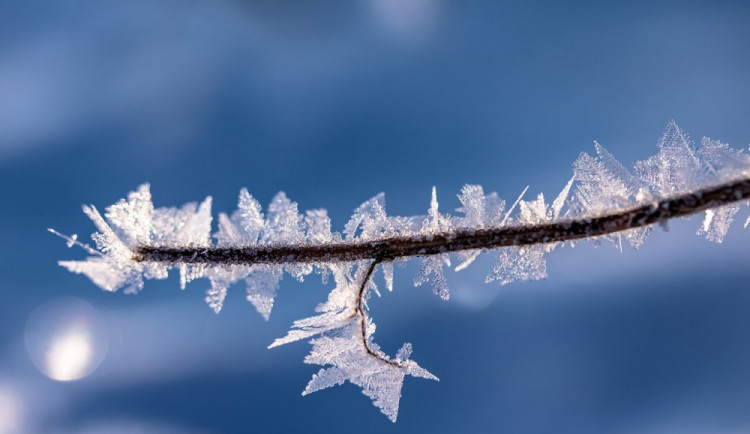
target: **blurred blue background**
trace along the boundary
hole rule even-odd
[[[306,342],[265,350],[295,319],[308,316],[329,290],[313,277],[302,285],[285,278],[270,322],[264,322],[235,286],[219,316],[202,302],[207,283],[198,280],[181,293],[176,278],[149,282],[138,297],[100,292],[88,279],[65,272],[55,261],[85,256],[44,231],[47,226],[86,237],[94,228],[80,211],[79,204],[109,205],[143,182],[151,182],[156,206],[171,206],[213,195],[215,211],[231,211],[243,185],[264,204],[280,189],[306,209],[326,207],[338,231],[356,206],[383,190],[390,214],[424,214],[434,184],[443,211],[459,207],[456,195],[464,183],[478,183],[512,201],[528,183],[531,194],[555,195],[571,175],[571,163],[597,139],[627,165],[654,153],[656,140],[671,117],[697,140],[706,135],[743,148],[750,142],[750,1],[607,2],[394,0],[298,1],[189,0],[0,2],[0,257],[0,433],[169,433],[308,432],[750,433],[750,300],[748,264],[750,233],[742,229],[746,208],[721,246],[694,237],[699,220],[674,222],[668,232],[656,231],[639,252],[583,243],[549,256],[549,280],[501,287],[482,283],[495,262],[490,253],[464,272],[448,274],[453,299],[443,303],[426,288],[412,288],[415,263],[396,270],[396,290],[370,303],[378,328],[376,340],[391,355],[406,341],[414,343],[414,359],[442,379],[439,383],[406,378],[398,423],[392,424],[351,384],[301,397],[301,390],[318,367],[301,363],[309,348]],[[34,318],[42,305],[78,306],[80,300],[85,301],[108,337],[104,359],[95,371],[78,381],[59,382],[46,377],[32,361],[31,336],[43,328]]]

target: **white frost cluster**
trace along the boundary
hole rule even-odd
[[[368,321],[365,333],[371,349],[379,356],[370,355],[362,344],[362,327],[353,320],[343,327],[312,340],[312,351],[305,359],[305,363],[333,366],[321,370],[313,376],[301,395],[305,395],[319,390],[343,384],[346,380],[362,388],[362,392],[373,400],[373,404],[381,410],[392,422],[396,421],[404,376],[409,375],[426,379],[439,380],[435,376],[409,359],[411,352],[411,344],[405,343],[397,353],[395,359],[386,361],[382,359],[386,357],[370,339],[376,326]]]
[[[577,186],[570,204],[571,217],[594,215],[639,204],[721,183],[747,174],[750,169],[750,157],[741,150],[736,150],[718,141],[706,138],[701,141],[701,146],[697,150],[689,137],[671,120],[658,142],[658,153],[643,161],[634,163],[634,174],[627,170],[600,143],[595,143],[596,157],[583,153],[574,164],[574,176]],[[716,209],[706,211],[704,221],[697,233],[708,240],[719,243],[723,240],[732,221],[739,208],[736,203]],[[643,242],[652,228],[639,228],[622,233],[605,236],[621,248],[623,238],[637,249]]]
[[[126,293],[135,293],[142,289],[144,279],[166,279],[169,265],[164,264],[139,262],[134,259],[133,249],[138,246],[151,245],[197,247],[211,247],[210,236],[212,218],[211,213],[211,197],[206,198],[202,203],[188,203],[179,208],[154,208],[148,184],[144,184],[129,194],[127,200],[123,199],[107,208],[104,218],[94,206],[83,206],[83,211],[94,223],[98,231],[91,235],[98,250],[82,245],[92,256],[84,261],[60,261],[60,265],[75,273],[84,274],[105,291],[116,291],[124,287]],[[196,277],[200,277],[204,271],[198,266],[181,265],[180,270],[180,278],[182,285]],[[79,243],[71,237],[75,244]]]
[[[248,300],[265,319],[269,318],[282,277],[286,272],[299,281],[314,271],[321,275],[324,283],[331,279],[335,284],[326,301],[316,308],[317,315],[294,322],[288,334],[271,343],[270,348],[304,339],[311,339],[312,349],[304,362],[326,366],[313,376],[302,395],[348,381],[357,385],[390,420],[396,420],[404,376],[438,379],[409,359],[412,345],[406,343],[393,360],[383,353],[372,340],[375,326],[366,313],[369,294],[379,292],[373,280],[367,277],[372,261],[265,264],[176,264],[138,261],[135,255],[140,246],[206,249],[218,247],[330,246],[335,244],[405,236],[427,239],[455,230],[467,231],[516,225],[533,225],[569,219],[591,217],[719,183],[750,173],[750,161],[747,155],[715,140],[703,139],[698,149],[672,121],[658,142],[658,154],[635,164],[633,172],[625,168],[603,146],[595,142],[595,155],[581,154],[573,166],[573,176],[550,205],[541,193],[533,200],[524,200],[528,186],[508,209],[496,193],[486,194],[480,185],[465,185],[458,196],[461,206],[455,216],[440,212],[434,187],[427,216],[400,217],[387,215],[382,192],[357,208],[341,233],[331,231],[331,221],[324,209],[302,212],[282,191],[275,196],[264,212],[258,201],[242,188],[236,210],[230,215],[219,213],[216,232],[212,234],[211,198],[177,208],[154,208],[148,183],[107,209],[103,217],[93,205],[82,208],[98,229],[92,236],[96,249],[78,241],[77,237],[54,233],[66,239],[69,246],[78,245],[91,255],[84,261],[60,261],[69,271],[85,275],[104,290],[134,293],[142,289],[144,279],[166,279],[169,268],[178,267],[181,286],[197,278],[209,279],[206,301],[217,314],[221,309],[229,286],[244,280]],[[545,256],[561,243],[497,248],[498,261],[486,280],[506,284],[516,281],[535,280],[547,277]],[[444,267],[452,265],[449,253],[422,257],[414,285],[429,283],[436,295],[447,300],[449,293]],[[697,233],[712,241],[721,243],[740,205],[730,205],[708,211]],[[640,228],[603,236],[621,249],[624,240],[636,248],[643,243],[651,228]],[[457,271],[468,267],[481,252],[477,250],[455,253]],[[393,260],[379,263],[388,291],[393,288]]]
[[[396,421],[403,380],[406,375],[437,380],[436,377],[410,360],[411,344],[406,343],[392,360],[371,340],[376,327],[369,319],[358,314],[357,305],[360,287],[368,267],[368,261],[362,261],[356,264],[348,263],[329,265],[335,285],[326,302],[315,308],[319,315],[296,321],[286,336],[275,340],[269,348],[317,336],[312,342],[312,349],[304,363],[333,366],[321,370],[314,375],[302,394],[304,395],[348,381],[362,388],[364,394],[372,399],[374,404],[392,421]],[[370,354],[367,348],[376,354]]]

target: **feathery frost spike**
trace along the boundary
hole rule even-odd
[[[682,191],[690,191],[700,186],[704,180],[705,169],[697,157],[692,144],[688,136],[684,134],[674,121],[670,121],[660,139],[657,145],[659,149],[658,154],[643,161],[636,162],[635,166],[636,172],[652,189],[657,195],[662,197]]]
[[[103,256],[102,253],[92,248],[87,244],[79,242],[77,234],[73,234],[70,236],[61,233],[51,228],[46,229],[51,233],[65,240],[68,248],[72,248],[73,246],[77,246],[81,248],[89,254],[96,256]]]
[[[97,209],[93,206],[84,206],[82,207],[85,214],[90,218],[97,228],[99,232],[92,234],[92,238],[95,242],[98,249],[110,257],[115,260],[122,261],[130,260],[132,253],[129,247],[123,243],[123,242],[106,222]]]
[[[448,300],[450,295],[446,279],[443,272],[443,265],[451,266],[447,254],[422,258],[418,273],[414,281],[414,286],[420,286],[429,281],[432,286],[434,294],[439,296],[442,300]]]
[[[544,257],[545,246],[541,245],[502,248],[498,254],[498,262],[490,275],[486,278],[486,282],[498,281],[502,286],[517,281],[539,280],[546,277],[546,261]],[[535,202],[520,201],[520,218],[526,222],[538,222],[546,220],[546,207],[543,196],[540,194]]]
[[[262,315],[265,320],[268,320],[273,306],[275,297],[283,277],[282,266],[263,264],[254,265],[251,272],[245,279],[247,287],[247,300],[251,302],[258,312]]]
[[[243,238],[237,242],[256,243],[264,226],[264,217],[262,212],[260,203],[248,193],[247,188],[242,188],[239,195],[238,202],[238,208],[233,219],[238,222],[243,231]]]
[[[526,281],[543,279],[547,275],[543,249],[536,246],[530,247],[515,247],[502,248],[498,256],[498,264],[493,268],[493,272],[486,279],[486,284],[497,280],[502,286],[516,281]]]
[[[154,207],[152,202],[149,184],[142,184],[137,190],[128,194],[128,200],[122,199],[115,204],[107,208],[105,215],[108,221],[116,228],[120,230],[120,236],[127,245],[145,245],[150,243],[152,218]]]
[[[473,228],[484,227],[487,221],[486,216],[486,208],[485,197],[482,186],[478,185],[467,185],[462,186],[461,193],[458,197],[463,207],[457,211],[465,213],[465,215],[461,222],[463,227]]]
[[[384,262],[381,266],[387,290],[392,293],[393,287],[393,283],[394,275],[393,277],[394,269],[393,262]]]
[[[307,232],[307,242],[311,244],[323,244],[333,240],[333,235],[331,231],[331,221],[325,209],[317,209],[315,210],[308,210],[305,215],[305,225]]]
[[[485,196],[482,187],[478,185],[465,185],[462,189],[461,193],[458,197],[463,206],[456,211],[465,213],[465,217],[457,222],[461,227],[478,229],[486,227],[494,227],[501,226],[503,221],[505,202],[499,198],[495,192]],[[470,250],[458,252],[459,264],[454,271],[459,271],[468,267],[478,256],[482,252],[479,250]]]
[[[572,177],[558,195],[553,202],[550,209],[550,216],[553,221],[557,219],[562,216],[561,212],[568,198],[570,190],[575,179],[575,177]]]
[[[224,213],[219,213],[218,224],[218,230],[214,235],[218,247],[251,246],[257,246],[261,232],[264,228],[265,222],[261,207],[258,201],[249,194],[246,188],[242,188],[239,194],[237,208],[232,214],[231,218]],[[208,270],[207,275],[211,283],[204,301],[217,313],[221,310],[229,286],[248,277],[254,269],[250,266],[238,265],[231,265],[227,267],[215,267]],[[258,274],[250,279],[252,283],[247,283],[247,298],[256,308],[267,321],[274,299],[268,300],[269,295],[275,295],[279,283],[274,279],[269,279],[265,270],[258,270]],[[262,287],[264,283],[270,285],[270,289]]]
[[[91,281],[102,289],[110,292],[114,292],[123,287],[133,283],[137,288],[139,285],[133,272],[134,270],[119,267],[116,262],[100,257],[91,257],[85,261],[59,261],[58,264],[73,273],[86,275]]]
[[[748,156],[743,154],[743,150],[735,150],[717,140],[703,138],[697,154],[703,163],[706,170],[705,176],[716,184],[742,174],[747,170]],[[707,240],[718,243],[722,242],[734,218],[740,207],[736,203],[711,210],[706,211],[703,223],[696,234],[703,235]]]
[[[594,141],[595,150],[596,150],[599,162],[603,165],[604,170],[608,172],[614,177],[622,182],[630,196],[635,197],[641,196],[638,200],[640,201],[645,194],[646,196],[648,189],[644,182],[637,178],[626,168],[603,146],[598,141]]]
[[[345,240],[351,240],[355,238],[358,231],[361,231],[359,238],[363,240],[371,239],[391,235],[395,232],[385,210],[385,196],[382,192],[359,206],[345,226],[344,230]]]
[[[631,203],[631,196],[623,179],[608,170],[607,166],[600,160],[586,153],[581,153],[574,165],[574,179],[578,182],[573,198],[573,210],[578,215],[585,215],[589,213],[599,213],[613,208],[618,209],[626,207]]]
[[[699,228],[697,232],[698,235],[702,235],[709,241],[720,243],[722,242],[733,220],[734,215],[739,211],[739,206],[734,205],[724,207],[715,209],[707,210],[702,224]]]
[[[301,218],[298,211],[297,203],[289,200],[284,192],[279,192],[272,200],[268,208],[266,220],[261,236],[261,240],[267,244],[302,244],[305,240],[304,232],[301,227]]]
[[[522,246],[516,246],[500,249],[498,256],[498,262],[491,274],[484,280],[488,283],[497,280],[502,286],[515,281],[526,281],[543,279],[547,276],[545,254],[552,251],[556,247],[556,243]],[[571,179],[564,187],[550,206],[546,204],[543,194],[540,193],[535,201],[517,200],[519,207],[518,223],[526,225],[532,225],[555,221],[560,217],[563,204],[566,203],[573,180]]]
[[[223,304],[226,297],[228,288],[228,284],[218,279],[212,279],[210,280],[211,284],[211,288],[208,289],[205,299],[206,302],[213,311],[217,314],[220,312],[223,307]]]
[[[593,157],[583,152],[574,163],[574,179],[577,185],[570,204],[571,212],[577,216],[597,214],[614,209],[622,209],[634,205],[650,195],[646,186],[632,175],[599,143],[595,142],[597,157]],[[640,247],[649,233],[651,228],[639,228],[624,232],[607,236],[619,248],[623,237],[635,248]]]
[[[423,258],[417,275],[414,281],[414,286],[419,286],[430,280],[434,293],[444,300],[449,300],[449,291],[446,279],[443,272],[443,266],[450,266],[450,259],[448,254],[440,254]],[[449,217],[441,215],[438,209],[438,203],[436,197],[436,189],[434,186],[432,190],[432,195],[428,218],[424,220],[420,233],[429,238],[433,235],[450,229],[451,224]]]
[[[184,212],[177,216],[181,222],[178,230],[173,233],[173,238],[172,242],[176,245],[186,245],[196,247],[211,247],[210,239],[212,215],[211,214],[211,197],[207,197],[196,209],[195,204],[184,208]],[[186,283],[196,279],[203,277],[207,267],[203,264],[180,264],[179,268],[180,276],[181,289],[185,289]]]
[[[396,361],[390,361],[379,349],[375,350],[382,359],[371,356],[361,343],[362,333],[359,321],[351,321],[348,325],[334,332],[328,333],[311,341],[312,347],[311,353],[305,358],[305,364],[332,365],[331,367],[322,369],[314,375],[302,393],[303,396],[332,386],[343,384],[346,380],[362,388],[362,393],[373,400],[373,404],[394,423],[397,418],[403,382],[406,375],[428,379],[439,380],[433,375],[408,358],[411,352],[411,344],[405,344],[399,352]],[[366,331],[367,340],[371,338],[374,327],[368,323]]]
[[[721,179],[738,175],[748,170],[748,160],[750,156],[744,153],[743,149],[733,149],[727,144],[704,137],[701,141],[701,147],[697,150],[698,157],[705,162],[709,172],[717,178]]]
[[[232,219],[224,213],[219,213],[218,218],[218,226],[219,230],[214,234],[214,237],[217,241],[217,246],[227,247],[241,244],[244,238],[244,232],[237,226],[235,219]],[[248,246],[252,242],[247,242]]]
[[[272,348],[296,341],[309,338],[331,330],[343,327],[349,323],[357,314],[356,308],[359,288],[357,278],[362,279],[364,275],[361,270],[357,276],[351,276],[353,264],[331,264],[330,267],[336,287],[329,294],[327,302],[318,306],[316,310],[320,315],[315,316],[295,321],[286,336],[276,339],[268,348]],[[359,270],[367,268],[360,265]]]
[[[300,245],[305,243],[306,237],[303,229],[304,219],[299,213],[297,203],[289,200],[283,192],[279,192],[272,200],[268,208],[266,220],[261,236],[263,244],[271,245],[284,244]],[[303,281],[304,277],[312,272],[312,266],[308,264],[287,264],[283,268],[299,281]],[[252,288],[264,291],[263,297],[275,294],[281,274],[279,272],[277,282],[274,287],[264,288],[258,286]],[[271,284],[274,279],[269,279],[260,276],[256,281]],[[251,286],[248,282],[248,291],[251,292]]]

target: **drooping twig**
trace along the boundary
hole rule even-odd
[[[402,367],[401,364],[384,356],[373,350],[370,346],[367,334],[367,316],[364,308],[366,289],[376,267],[381,261],[377,259],[370,263],[359,287],[359,290],[355,312],[354,316],[359,316],[359,320],[361,329],[361,341],[365,350],[369,355],[390,365],[398,367]]]
[[[569,241],[600,236],[665,222],[670,219],[684,216],[750,199],[750,177],[744,177],[720,184],[629,208],[595,216],[534,225],[505,226],[493,228],[467,229],[463,228],[437,233],[397,236],[365,241],[349,241],[304,245],[268,245],[248,247],[219,247],[203,248],[167,247],[155,245],[142,246],[135,249],[134,260],[144,262],[241,265],[333,262],[375,259],[371,267],[382,261],[418,256],[424,256],[468,250],[497,248]]]

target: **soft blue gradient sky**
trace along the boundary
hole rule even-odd
[[[264,204],[280,189],[306,209],[326,207],[339,231],[356,205],[384,190],[390,214],[424,214],[434,184],[443,210],[456,209],[461,185],[475,182],[511,201],[529,183],[529,194],[553,197],[571,176],[571,163],[597,139],[627,165],[654,153],[656,140],[671,117],[697,140],[706,135],[745,148],[750,141],[750,2],[606,2],[394,0],[337,0],[324,5],[298,1],[193,0],[0,2],[0,228],[4,241],[0,286],[0,408],[0,413],[23,433],[154,432],[352,432],[498,432],[729,433],[750,431],[750,296],[747,267],[749,233],[737,224],[720,247],[693,236],[699,221],[674,223],[667,234],[658,230],[638,253],[582,244],[550,255],[548,281],[498,287],[482,283],[494,262],[490,254],[464,272],[448,275],[454,299],[442,303],[425,288],[413,288],[414,263],[396,271],[396,291],[372,302],[378,341],[391,354],[405,341],[414,343],[414,359],[441,378],[440,383],[406,379],[398,424],[392,425],[351,385],[301,398],[299,394],[318,367],[304,365],[305,342],[269,351],[264,348],[297,318],[308,316],[327,291],[315,278],[301,284],[285,279],[271,320],[266,324],[243,299],[241,286],[231,291],[224,312],[216,317],[202,301],[206,283],[198,281],[181,293],[176,279],[149,283],[138,297],[103,293],[85,278],[65,273],[55,261],[84,256],[45,232],[46,227],[87,235],[94,229],[78,208],[82,202],[106,207],[143,182],[150,182],[157,206],[171,206],[213,195],[215,211],[231,211],[243,185]],[[109,353],[97,371],[80,381],[62,384],[45,378],[32,363],[23,342],[29,316],[40,304],[60,296],[74,296],[94,305],[109,326]]]

